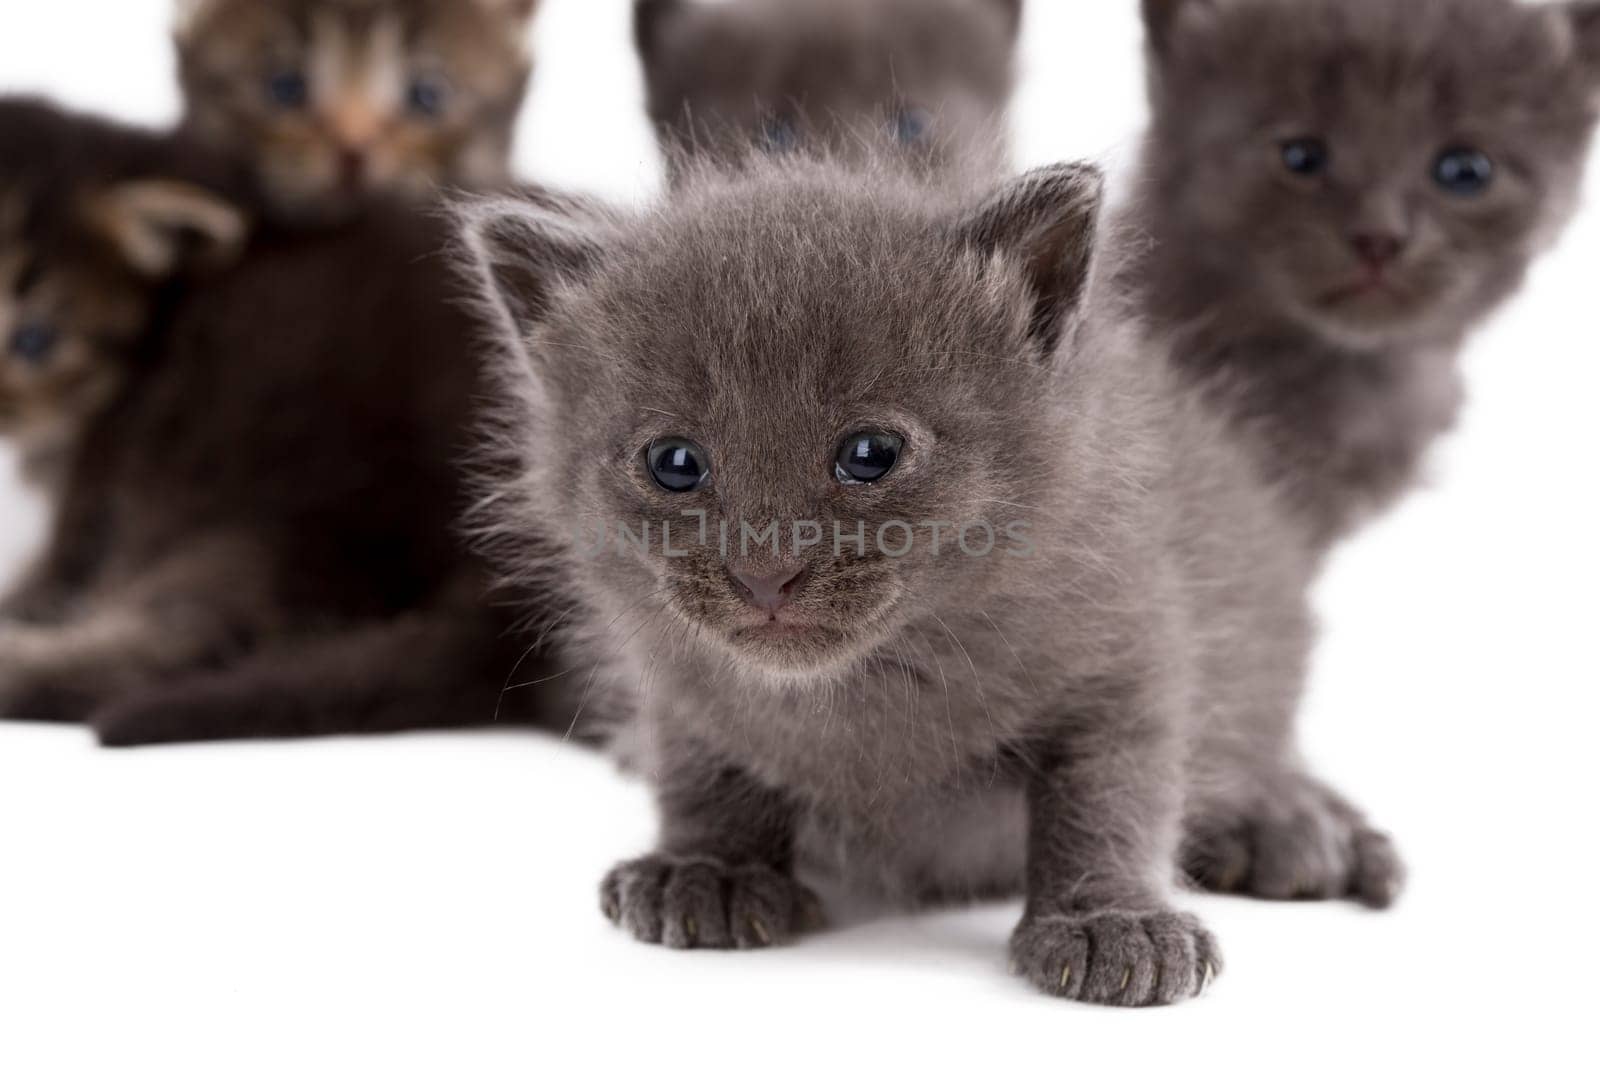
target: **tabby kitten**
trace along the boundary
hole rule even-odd
[[[474,399],[484,387],[471,354],[476,326],[458,305],[441,226],[426,213],[376,206],[354,225],[290,235],[265,230],[251,237],[231,200],[167,166],[167,140],[24,102],[0,102],[0,197],[10,221],[0,252],[8,273],[0,313],[9,327],[4,400],[10,430],[47,425],[56,518],[43,558],[8,602],[0,631],[0,717],[89,722],[107,743],[120,744],[495,722],[501,688],[524,645],[506,639],[510,617],[486,604],[487,576],[453,532],[469,496],[457,462],[473,440]],[[196,273],[200,259],[234,258],[228,269]],[[518,699],[510,699],[501,716],[525,718]]]
[[[188,128],[252,167],[277,208],[291,217],[316,219],[348,213],[366,192],[415,193],[440,185],[484,187],[506,183],[515,124],[531,70],[526,34],[538,0],[181,0],[176,37]]]
[[[1164,357],[1087,298],[1101,184],[1090,168],[1062,166],[1029,173],[976,204],[926,187],[892,166],[868,172],[798,159],[758,165],[734,179],[702,168],[655,214],[583,225],[515,200],[475,206],[464,221],[479,276],[520,356],[506,363],[496,436],[523,468],[501,491],[496,535],[514,567],[519,536],[567,545],[561,564],[589,612],[572,662],[599,695],[609,686],[643,699],[638,741],[658,789],[663,823],[658,851],[615,868],[601,889],[605,914],[640,939],[681,948],[754,948],[795,938],[821,919],[806,879],[828,875],[911,902],[1026,891],[1028,906],[1010,947],[1016,969],[1049,995],[1115,1005],[1167,1004],[1198,994],[1220,964],[1213,938],[1168,898],[1184,811],[1229,780],[1231,744],[1290,756],[1289,725],[1309,638],[1304,591],[1315,559],[1217,421],[1172,381]],[[1360,856],[1339,851],[1363,824],[1353,812],[1322,843],[1331,864],[1315,891],[1342,896],[1393,858],[1378,834]]]
[[[1255,441],[1258,461],[1282,488],[1316,543],[1328,544],[1386,507],[1415,482],[1430,445],[1455,423],[1462,396],[1456,359],[1466,335],[1518,287],[1533,257],[1554,237],[1573,205],[1600,98],[1600,3],[1529,5],[1493,0],[1143,0],[1150,41],[1152,124],[1126,225],[1144,236],[1127,276],[1149,319],[1175,341],[1174,355],[1184,374]]]
[[[783,152],[804,149],[853,158],[880,154],[884,144],[900,145],[903,155],[933,166],[1005,166],[1004,139],[999,130],[1012,90],[1015,47],[1022,16],[1022,0],[744,0],[714,5],[684,0],[636,0],[636,41],[645,69],[649,111],[675,173],[689,155],[739,162],[753,150]]]

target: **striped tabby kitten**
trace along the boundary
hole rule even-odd
[[[480,187],[506,182],[513,131],[532,65],[525,37],[538,0],[182,0],[176,33],[187,126],[252,167],[269,198],[288,216],[317,218],[346,212],[361,195],[374,191],[420,192],[439,184]]]

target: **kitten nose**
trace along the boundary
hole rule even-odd
[[[346,148],[339,152],[339,171],[341,184],[352,189],[361,186],[365,180],[367,167],[367,156],[364,151]]]
[[[790,603],[805,577],[805,566],[781,567],[776,570],[763,572],[739,570],[730,570],[730,574],[747,599],[755,606],[774,615]]]
[[[1350,243],[1363,262],[1375,269],[1381,269],[1399,258],[1405,247],[1405,242],[1402,237],[1388,233],[1358,233],[1351,237]]]

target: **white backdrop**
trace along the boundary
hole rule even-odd
[[[1594,816],[1600,809],[1596,678],[1600,358],[1593,323],[1600,250],[1600,201],[1469,354],[1473,401],[1464,429],[1438,457],[1435,486],[1342,555],[1320,591],[1326,625],[1305,720],[1313,760],[1399,837],[1414,874],[1402,907],[1382,917],[1351,907],[1192,899],[1222,939],[1230,970],[1202,1002],[1156,1013],[1117,1013],[1040,999],[1006,974],[1004,946],[1017,907],[872,920],[769,955],[680,955],[632,944],[600,918],[595,886],[609,864],[650,844],[653,820],[646,791],[593,755],[520,733],[199,747],[127,754],[98,752],[78,730],[0,726],[0,1064],[563,1063],[587,1057],[869,1063],[880,1054],[922,1063],[1018,1054],[1040,1061],[1146,1063],[1163,1054],[1203,1063],[1400,1062],[1400,1051],[1470,1062],[1519,1049],[1532,1062],[1574,1062],[1594,1037],[1581,1023],[1595,993]],[[538,28],[541,65],[519,155],[526,175],[628,199],[652,194],[657,169],[628,38],[628,0],[548,0]],[[1135,0],[1032,0],[1017,129],[1022,160],[1127,159],[1142,114]],[[0,0],[0,90],[34,90],[130,118],[164,121],[175,113],[164,0]],[[38,535],[38,510],[10,483],[0,486],[0,571],[10,571]]]

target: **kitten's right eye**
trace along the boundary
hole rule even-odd
[[[277,72],[269,77],[266,84],[266,91],[269,101],[276,106],[285,110],[298,110],[304,108],[309,101],[310,91],[309,80],[303,72],[296,70],[287,70]]]
[[[711,468],[703,449],[695,443],[684,439],[670,438],[653,442],[646,451],[647,467],[656,485],[670,493],[688,493],[700,489],[709,479]]]
[[[1330,159],[1330,152],[1326,143],[1319,138],[1297,138],[1283,142],[1280,146],[1281,158],[1286,169],[1294,175],[1307,178],[1320,176],[1327,170]]]
[[[48,362],[58,342],[58,335],[53,328],[40,324],[29,324],[17,328],[10,338],[9,349],[13,356],[22,362],[35,367],[43,365]]]

